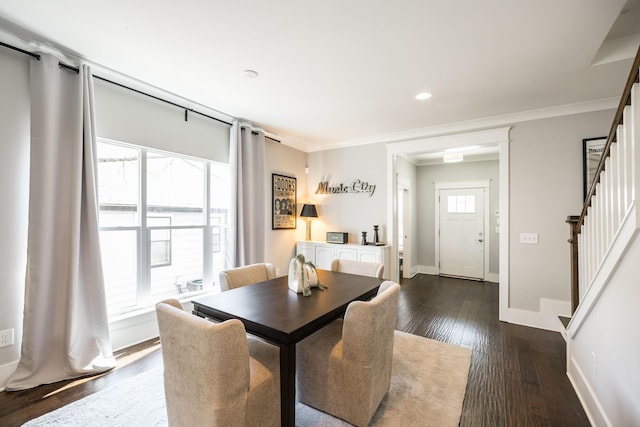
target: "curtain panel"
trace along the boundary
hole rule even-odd
[[[90,67],[83,65],[78,74],[59,68],[57,58],[47,54],[41,54],[41,60],[32,60],[30,67],[31,120],[29,228],[22,346],[19,364],[7,383],[6,390],[18,390],[94,373],[104,372],[115,366],[109,333],[99,239],[96,187],[96,143],[92,77]]]
[[[232,185],[231,193],[232,207],[230,214],[229,227],[231,234],[228,239],[227,262],[228,267],[242,266],[265,261],[265,241],[266,223],[264,186],[265,176],[265,137],[263,131],[252,128],[250,124],[234,121],[230,135],[230,162]]]

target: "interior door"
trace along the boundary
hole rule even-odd
[[[440,189],[439,214],[439,221],[440,275],[459,277],[480,280],[484,279],[484,249],[485,245],[484,214],[484,188],[470,188],[466,189]]]

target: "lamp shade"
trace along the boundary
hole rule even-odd
[[[316,206],[313,204],[304,204],[301,211],[300,216],[301,217],[308,217],[306,218],[313,217],[318,217]]]

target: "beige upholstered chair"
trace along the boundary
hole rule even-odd
[[[333,259],[331,266],[331,271],[341,272],[361,275],[382,278],[384,271],[384,265],[376,263],[342,259]]]
[[[164,369],[164,385],[169,426],[280,426],[279,351],[276,347],[246,336],[243,324],[235,319],[216,324],[183,311],[178,301],[166,300],[156,305]]]
[[[308,405],[359,426],[367,426],[390,386],[391,371],[393,354],[394,332],[397,315],[400,286],[392,281],[386,281],[380,286],[377,296],[368,302],[359,301],[353,302],[348,306],[344,319],[335,321],[299,343],[297,349],[297,394],[298,400]]]
[[[259,263],[231,269],[220,272],[219,277],[221,290],[224,291],[268,280],[275,278],[275,269],[273,265],[269,263]]]

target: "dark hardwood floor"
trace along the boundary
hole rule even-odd
[[[424,275],[419,275],[412,279],[403,281],[397,329],[445,342],[470,348],[473,352],[460,426],[588,426],[589,422],[565,374],[565,342],[559,333],[502,323],[498,319],[498,284],[486,283]],[[0,426],[18,426],[31,419],[157,366],[161,358],[158,340],[151,340],[117,353],[118,368],[100,376],[41,386],[27,391],[0,393]]]

